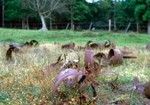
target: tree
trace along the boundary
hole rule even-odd
[[[80,0],[76,1],[75,7],[73,8],[75,8],[74,13],[74,20],[77,21],[85,21],[89,15],[90,11],[90,9],[88,5],[86,4],[84,0],[82,0],[78,1]]]
[[[127,32],[131,24],[131,22],[134,22],[135,20],[134,14],[135,4],[134,0],[132,0],[118,1],[117,0],[113,3],[116,4],[114,6],[114,10],[113,8],[114,12],[114,21],[115,19],[117,23],[118,21],[120,25],[123,26],[128,23],[126,30],[126,32]]]
[[[150,0],[136,0],[135,14],[135,16],[138,22],[139,21],[147,21],[147,31],[149,35],[150,33]]]
[[[22,28],[25,29],[29,29],[29,18],[31,17],[35,17],[35,14],[32,13],[34,12],[29,9],[29,5],[26,5],[26,0],[20,0],[22,1],[21,4],[21,9],[20,7],[21,11],[22,24]]]
[[[0,0],[0,5],[2,6],[1,10],[2,8],[2,15],[1,13],[2,17],[2,25],[4,28],[4,12],[5,10],[4,9],[5,5],[4,7],[5,3],[4,0]]]
[[[28,4],[30,9],[31,9],[37,13],[38,13],[39,16],[42,23],[42,28],[40,29],[44,31],[48,29],[47,28],[45,18],[50,18],[50,24],[52,21],[51,22],[52,18],[52,13],[55,12],[59,12],[65,9],[66,7],[65,8],[66,4],[66,0],[27,0],[27,4]]]
[[[28,23],[28,17],[30,16],[31,17],[33,13],[31,13],[33,12],[29,10],[27,5],[25,4],[25,0],[5,0],[5,21],[14,21],[21,22],[22,20],[22,28],[29,28]],[[25,26],[24,22],[26,19],[27,23]]]
[[[1,21],[0,22],[0,26],[3,26],[3,13],[4,15],[3,6],[3,0],[0,0],[0,17]]]
[[[20,21],[21,19],[21,13],[22,13],[20,8],[21,6],[21,1],[19,0],[6,0],[5,3],[5,20],[8,21],[13,21],[17,20]]]
[[[70,0],[69,2],[68,9],[69,7],[70,19],[71,25],[71,29],[74,30],[74,15],[76,3],[76,0]]]

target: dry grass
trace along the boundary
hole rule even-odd
[[[60,101],[60,99],[57,99],[52,91],[53,82],[55,78],[59,71],[59,69],[55,70],[51,70],[50,69],[51,73],[49,77],[44,77],[42,70],[48,65],[55,62],[60,54],[68,53],[66,51],[62,51],[59,44],[43,44],[38,47],[32,48],[25,48],[20,52],[13,55],[13,62],[7,62],[5,59],[5,54],[8,47],[1,45],[0,56],[0,105],[53,105],[53,101]],[[150,70],[149,72],[150,64],[150,52],[146,51],[141,48],[130,48],[137,54],[138,58],[136,59],[125,60],[123,64],[117,67],[113,67],[109,66],[102,69],[102,72],[97,79],[100,85],[96,87],[98,95],[97,105],[113,105],[111,102],[118,100],[124,100],[132,105],[143,105],[145,99],[143,96],[136,93],[131,90],[132,85],[132,81],[135,76],[139,77],[141,81],[145,82],[150,80]],[[77,96],[76,91],[66,87],[62,89],[67,94],[67,98],[70,98],[72,101]],[[113,90],[108,83],[116,78],[118,74],[118,79],[116,83],[120,88]],[[79,54],[81,58],[80,65],[83,66],[83,58],[84,52],[79,50]],[[85,91],[90,91],[90,89],[85,89]],[[98,53],[98,50],[94,51]],[[70,105],[76,105],[71,103]]]

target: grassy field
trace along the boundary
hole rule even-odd
[[[105,40],[109,39],[115,42],[120,49],[123,45],[128,46],[130,50],[134,52],[138,59],[134,59],[124,60],[122,65],[116,67],[108,66],[102,69],[102,71],[97,80],[99,84],[96,88],[98,94],[98,98],[95,105],[117,105],[111,102],[118,101],[124,101],[129,104],[117,104],[120,105],[144,105],[147,100],[143,95],[136,92],[132,90],[132,81],[134,77],[138,77],[142,83],[144,83],[150,80],[150,60],[149,55],[150,57],[150,52],[143,47],[150,41],[150,36],[143,34],[130,33],[126,34],[120,33],[113,33],[98,31],[93,32],[89,31],[76,32],[66,30],[56,31],[52,31],[44,32],[32,30],[31,31],[21,30],[4,29],[0,29],[0,42],[23,42],[28,41],[32,39],[37,39],[40,43],[39,47],[27,48],[22,49],[23,52],[13,54],[13,62],[7,62],[5,58],[5,54],[8,48],[8,44],[1,44],[0,57],[0,105],[54,105],[53,102],[55,101],[60,102],[62,97],[56,97],[52,90],[53,82],[56,76],[59,72],[59,68],[51,69],[50,77],[46,78],[42,73],[42,70],[48,65],[56,61],[57,57],[61,54],[65,54],[69,52],[62,50],[61,49],[59,44],[54,45],[53,42],[67,43],[72,41],[77,43],[78,45],[84,44],[89,40],[100,42],[104,42]],[[67,87],[62,89],[65,91],[65,95],[67,98],[72,100],[70,104],[60,104],[63,105],[78,105],[74,101],[77,94]],[[116,81],[119,87],[120,88],[114,90],[110,87],[109,82],[115,79],[118,74],[118,80]],[[81,59],[80,66],[83,67],[84,51],[80,49],[78,52]],[[95,53],[101,50],[94,50]],[[86,105],[94,105],[92,104],[85,104]]]
[[[79,44],[84,44],[89,40],[97,41],[98,42],[102,42],[109,39],[110,40],[114,42],[118,45],[120,46],[127,45],[143,45],[149,42],[150,42],[150,36],[146,34],[126,33],[128,34],[122,33],[111,33],[104,31],[93,31],[95,32],[87,31],[83,31],[77,32],[79,31],[74,31],[64,30],[43,32],[35,30],[22,30],[4,29],[0,29],[0,41],[19,42],[24,42],[29,40],[34,39],[38,40],[40,43],[55,42],[65,43],[70,42],[75,42]]]

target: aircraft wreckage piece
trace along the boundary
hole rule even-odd
[[[108,54],[108,58],[110,66],[111,65],[118,65],[123,63],[123,55],[120,49],[110,49],[109,53]]]
[[[133,90],[134,90],[140,93],[141,94],[143,94],[146,98],[150,99],[150,82],[144,83],[146,84],[141,83],[137,77],[135,77],[133,81]]]
[[[65,44],[61,46],[61,49],[74,49],[75,47],[75,43],[74,42],[70,42],[72,43]]]
[[[55,80],[54,87],[55,90],[57,90],[61,84],[61,83],[65,83],[66,85],[71,86],[75,85],[75,83],[76,83],[82,78],[83,72],[81,71],[77,71],[79,70],[68,68],[70,69],[66,69],[60,72],[57,76]]]

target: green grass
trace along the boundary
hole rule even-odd
[[[89,31],[83,31],[77,32],[79,31],[61,30],[55,30],[44,32],[37,30],[28,30],[10,29],[0,29],[0,41],[9,42],[24,42],[32,39],[36,39],[37,40],[41,43],[49,43],[56,42],[65,43],[73,41],[74,42],[81,44],[85,44],[88,40],[92,40],[98,42],[102,42],[109,39],[116,43],[116,44],[120,46],[127,45],[143,45],[149,42],[150,42],[150,36],[146,34],[127,33],[112,33],[104,31],[93,31],[95,32]]]
[[[130,105],[144,105],[144,99],[143,95],[132,91],[130,88],[132,85],[133,78],[136,76],[144,83],[150,80],[150,73],[149,69],[150,61],[150,57],[149,59],[150,52],[143,48],[137,46],[143,46],[150,41],[150,36],[143,34],[129,33],[125,34],[121,33],[112,33],[101,31],[97,31],[93,32],[89,31],[81,31],[81,32],[65,30],[56,30],[45,32],[34,30],[22,30],[4,29],[0,29],[0,41],[8,42],[13,41],[20,42],[24,42],[32,39],[36,39],[41,43],[50,43],[55,42],[66,43],[72,41],[78,44],[85,44],[89,40],[100,42],[109,39],[115,42],[118,47],[126,45],[137,55],[138,59],[130,59],[124,60],[123,64],[119,66],[115,67],[110,66],[103,68],[99,76],[96,80],[100,85],[96,87],[97,92],[98,94],[97,105],[114,105],[107,103],[113,102],[117,100],[122,100],[129,101]],[[64,97],[59,97],[55,96],[52,90],[54,80],[56,76],[59,72],[60,68],[51,68],[51,72],[49,77],[46,79],[42,72],[49,64],[54,63],[60,54],[67,54],[67,52],[61,49],[59,45],[55,44],[44,44],[34,48],[22,48],[20,53],[13,53],[13,62],[7,62],[5,59],[5,54],[7,50],[7,46],[0,44],[1,49],[0,52],[0,105],[39,105],[43,103],[47,103],[44,105],[54,105],[51,103],[55,100],[59,102]],[[62,88],[68,99],[76,98],[78,94],[74,91],[69,88]],[[108,83],[110,81],[114,80],[118,74],[118,78],[119,88],[124,91],[116,90],[112,90]],[[84,51],[82,50],[78,52],[81,60],[80,64],[83,68],[84,55]],[[98,49],[94,52],[101,52]],[[85,89],[86,92],[91,90]]]

